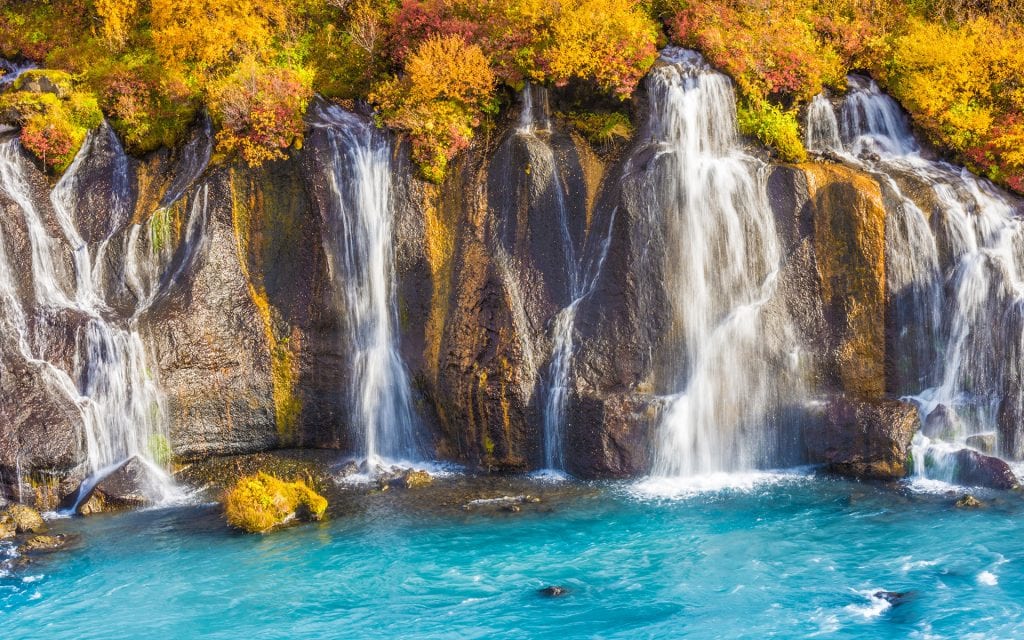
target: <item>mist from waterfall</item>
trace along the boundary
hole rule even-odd
[[[966,445],[968,437],[998,431],[997,451],[1002,455],[1019,458],[1024,454],[1019,417],[1024,415],[1024,389],[1019,378],[1024,362],[1024,238],[1014,200],[988,182],[969,173],[966,169],[928,158],[921,149],[901,108],[869,79],[851,75],[847,94],[836,111],[823,95],[816,98],[809,112],[809,129],[833,131],[817,138],[811,150],[831,153],[874,174],[896,206],[890,207],[887,229],[887,284],[893,310],[898,389],[919,405],[923,428],[915,440],[915,474],[947,479],[949,452]]]
[[[14,265],[5,251],[0,251],[0,291],[4,300],[2,312],[5,325],[16,333],[19,355],[42,372],[53,391],[71,399],[80,412],[84,429],[84,454],[88,477],[83,484],[89,487],[129,458],[137,458],[148,470],[143,489],[151,501],[160,502],[179,495],[164,467],[169,449],[165,403],[135,316],[120,321],[103,297],[104,255],[111,240],[110,234],[91,247],[78,231],[81,164],[101,138],[113,151],[111,210],[86,213],[106,216],[111,230],[124,226],[131,211],[127,158],[112,130],[106,125],[90,134],[76,158],[49,195],[60,236],[53,236],[42,212],[34,202],[18,140],[12,138],[0,144],[0,189],[18,206],[31,250],[32,300],[23,300],[15,283]],[[80,318],[75,333],[74,361],[68,370],[51,356],[64,336],[60,330],[50,337],[50,326],[60,327],[66,318]]]
[[[424,456],[419,431],[419,423],[413,410],[409,377],[398,350],[398,323],[393,240],[394,206],[392,192],[391,146],[387,138],[368,121],[337,107],[322,107],[314,124],[325,131],[330,151],[324,170],[331,195],[324,241],[330,269],[340,301],[348,333],[347,346],[351,353],[352,371],[349,393],[351,410],[350,418],[358,443],[358,456],[373,465],[386,461],[416,461]]]
[[[665,228],[664,285],[672,319],[669,364],[663,375],[668,396],[656,431],[652,475],[674,477],[746,470],[774,465],[778,459],[782,411],[795,386],[798,346],[786,318],[770,318],[766,308],[775,296],[782,254],[772,212],[767,201],[764,164],[744,153],[738,139],[732,81],[714,70],[695,52],[669,48],[649,79],[651,118],[650,133],[657,157],[639,190],[646,199],[651,228]]]

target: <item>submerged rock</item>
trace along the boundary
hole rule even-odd
[[[485,498],[473,500],[464,504],[462,508],[467,511],[478,510],[485,510],[513,512],[518,512],[522,510],[520,505],[529,504],[537,504],[541,502],[541,498],[526,494],[525,495],[509,496],[502,496],[494,498]]]
[[[985,505],[973,495],[967,494],[957,500],[955,506],[962,509],[975,508],[979,508]]]
[[[809,461],[826,463],[831,472],[846,476],[870,479],[898,479],[906,476],[909,470],[907,463],[913,435],[919,421],[915,405],[895,400],[883,399],[871,401],[849,399],[843,395],[831,400],[825,408],[824,420],[820,427],[805,430],[804,439]]]
[[[561,597],[569,594],[569,589],[565,587],[557,585],[551,585],[538,590],[539,594],[546,597]]]
[[[71,536],[63,534],[56,535],[37,535],[33,536],[28,539],[18,547],[19,552],[24,553],[36,554],[41,553],[49,553],[61,550],[70,545],[76,539]]]
[[[308,487],[304,481],[287,482],[259,471],[256,475],[241,478],[225,497],[225,514],[229,525],[251,533],[264,533],[294,522],[318,521],[322,519],[328,504],[326,499]]]
[[[873,594],[874,598],[883,600],[894,606],[904,603],[914,592],[878,591]]]
[[[999,458],[985,455],[970,449],[961,449],[955,453],[955,463],[954,482],[961,485],[983,487],[1001,490],[1017,489],[1020,485],[1017,478],[1007,463]]]
[[[38,511],[30,507],[18,504],[15,504],[8,507],[4,513],[13,522],[16,533],[43,533],[47,531],[47,527],[45,522]]]

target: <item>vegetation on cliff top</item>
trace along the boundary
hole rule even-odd
[[[1024,191],[1024,3],[1007,0],[477,0],[0,0],[0,56],[29,59],[65,74],[66,90],[55,97],[5,94],[0,115],[24,127],[25,146],[55,169],[65,168],[101,109],[134,153],[178,142],[200,108],[207,108],[218,127],[218,153],[256,165],[279,157],[302,142],[304,113],[314,92],[345,102],[369,99],[380,123],[408,136],[415,159],[428,179],[442,180],[447,166],[525,82],[573,87],[574,95],[592,96],[597,113],[587,112],[586,98],[572,107],[571,124],[593,140],[619,136],[630,130],[628,99],[666,41],[698,49],[736,81],[741,129],[773,148],[784,161],[804,159],[798,113],[823,88],[842,92],[849,71],[868,71],[905,106],[929,140],[982,174]]]

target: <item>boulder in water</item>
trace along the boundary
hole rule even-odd
[[[133,456],[97,482],[90,488],[85,482],[62,502],[62,508],[75,507],[76,513],[83,516],[103,512],[112,512],[138,509],[148,505],[150,501],[146,495],[144,489],[152,473],[141,460]]]
[[[539,594],[546,597],[562,597],[569,594],[569,589],[565,587],[557,585],[551,585],[538,590]]]
[[[902,592],[886,591],[878,591],[873,594],[873,597],[877,599],[883,600],[894,606],[904,603],[914,592]]]
[[[996,448],[996,437],[995,433],[984,433],[967,437],[965,442],[967,446],[977,450],[982,453],[988,455],[994,455]]]
[[[14,524],[16,533],[34,533],[39,534],[47,531],[47,527],[45,522],[38,511],[25,505],[15,504],[8,507],[4,513]]]
[[[954,482],[961,485],[982,487],[1003,490],[1015,489],[1019,487],[1018,479],[1005,461],[992,456],[987,456],[971,449],[961,449],[955,453],[955,463]]]
[[[967,509],[980,508],[985,505],[973,495],[967,494],[958,499],[955,504],[956,508]]]
[[[32,554],[49,553],[61,550],[65,548],[77,538],[63,534],[56,535],[35,535],[29,538],[18,547],[18,552]]]
[[[261,472],[241,478],[225,496],[225,514],[229,525],[251,533],[264,533],[295,522],[319,521],[324,517],[328,503],[326,499],[308,487],[304,481],[287,482]]]
[[[805,429],[804,440],[809,461],[827,464],[829,471],[841,475],[860,478],[890,480],[907,476],[911,441],[918,424],[917,408],[913,405],[902,401],[886,399],[871,400],[853,399],[846,396],[838,396],[827,402],[821,422]]]
[[[407,469],[401,471],[395,475],[383,477],[378,480],[378,485],[381,490],[396,489],[417,489],[431,484],[433,480],[429,473],[423,470]]]

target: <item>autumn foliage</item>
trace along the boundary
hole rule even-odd
[[[666,42],[697,49],[736,82],[740,128],[791,162],[806,158],[800,128],[803,106],[823,88],[841,94],[849,71],[867,72],[906,107],[916,126],[934,145],[1001,184],[1024,191],[1024,2],[1013,0],[146,0],[0,0],[0,57],[32,59],[38,66],[67,73],[70,85],[60,98],[3,94],[5,116],[15,115],[26,145],[57,170],[70,161],[98,111],[89,111],[90,100],[100,108],[132,152],[145,152],[180,141],[200,110],[207,109],[217,125],[218,159],[238,158],[253,165],[281,157],[302,140],[304,113],[313,92],[348,103],[370,101],[379,122],[407,137],[425,178],[443,180],[448,163],[490,125],[525,82],[566,89],[565,122],[601,146],[633,132],[631,97]]]
[[[301,140],[304,127],[303,117],[312,94],[308,81],[295,71],[285,67],[263,67],[250,60],[233,74],[210,87],[210,108],[220,128],[216,136],[218,148],[223,153],[237,153],[251,166],[257,166],[268,160],[284,158],[283,150]]]

